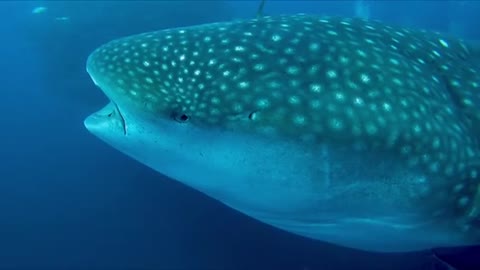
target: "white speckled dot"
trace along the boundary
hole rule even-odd
[[[254,66],[254,70],[259,71],[261,71],[265,69],[265,65],[263,64],[255,64]]]
[[[321,103],[320,100],[311,100],[310,102],[310,106],[314,109],[319,109],[321,107]]]
[[[212,97],[211,99],[211,103],[214,104],[219,104],[220,103],[220,99],[216,97]]]
[[[299,73],[300,69],[298,67],[294,66],[290,66],[289,68],[288,66],[287,72],[292,75],[297,75]]]
[[[378,129],[376,125],[372,123],[367,123],[365,127],[365,129],[367,133],[367,134],[372,135],[376,134],[378,131]]]
[[[235,51],[240,52],[241,52],[245,51],[245,47],[241,46],[235,46]]]
[[[383,109],[388,112],[392,110],[390,109],[392,109],[390,104],[386,102],[385,101],[382,105]]]
[[[322,86],[319,84],[311,84],[310,86],[310,90],[315,93],[320,93],[322,90]]]
[[[249,87],[249,82],[245,81],[243,81],[239,83],[238,86],[243,89],[244,89],[248,87]]]
[[[295,105],[300,103],[300,101],[299,97],[295,96],[290,96],[288,100],[289,103]]]
[[[309,49],[312,51],[316,51],[319,50],[320,46],[318,43],[312,43],[309,45]]]
[[[358,97],[355,97],[354,100],[354,104],[358,106],[363,106],[365,104],[362,98]]]
[[[458,205],[461,207],[465,207],[469,202],[469,198],[465,196],[461,197],[458,201]]]
[[[336,71],[332,70],[328,70],[327,72],[327,76],[331,79],[336,78],[337,76],[337,75]]]
[[[343,129],[344,128],[344,124],[342,120],[338,118],[331,118],[329,121],[329,125],[333,130],[337,130],[338,131]]]
[[[345,95],[341,92],[336,92],[335,95],[335,99],[338,101],[344,101],[345,99]]]
[[[256,103],[258,107],[263,108],[267,108],[270,104],[269,100],[267,99],[262,98],[262,99],[257,100],[257,102]]]
[[[273,40],[271,41],[277,42],[281,40],[281,36],[276,34],[274,35],[272,35],[271,39]]]
[[[295,115],[293,119],[294,123],[298,125],[304,125],[306,122],[306,120],[304,116],[302,115]]]
[[[363,83],[369,83],[371,79],[369,78],[371,77],[366,74],[361,74],[360,78]]]

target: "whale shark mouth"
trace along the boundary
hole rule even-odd
[[[121,120],[124,133],[125,137],[127,134],[127,127],[125,119],[118,107],[119,106],[115,104],[116,107],[120,118]]]
[[[112,102],[114,105],[122,124],[123,132],[126,137],[127,134],[127,125],[125,119],[118,106],[115,102],[112,101]]]

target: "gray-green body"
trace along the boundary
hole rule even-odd
[[[87,71],[112,102],[85,120],[85,124],[90,131],[117,149],[163,174],[182,182],[244,213],[269,224],[300,235],[351,247],[377,251],[406,251],[442,246],[473,244],[479,242],[479,143],[478,138],[480,77],[474,63],[471,49],[461,41],[436,34],[392,27],[363,20],[296,15],[292,16],[266,17],[242,21],[211,24],[146,33],[113,41],[99,48],[88,58]]]

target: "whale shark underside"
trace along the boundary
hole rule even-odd
[[[94,134],[117,149],[159,172],[194,188],[237,210],[273,226],[304,236],[354,248],[376,251],[408,251],[435,247],[474,244],[480,240],[479,225],[480,205],[479,178],[480,76],[476,65],[471,59],[479,59],[470,46],[460,40],[435,33],[389,26],[378,22],[357,19],[296,15],[269,17],[164,30],[131,36],[112,41],[95,50],[88,59],[86,71],[111,101],[106,107],[85,119],[85,125]]]

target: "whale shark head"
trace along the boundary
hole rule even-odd
[[[160,173],[194,188],[237,210],[273,226],[304,236],[354,248],[377,251],[407,251],[441,246],[470,244],[478,242],[478,170],[479,144],[475,128],[480,122],[478,110],[479,76],[469,63],[470,49],[460,41],[435,34],[391,27],[358,19],[324,18],[296,15],[203,25],[145,33],[115,40],[102,46],[92,53],[87,62],[87,72],[110,100],[109,105],[85,119],[87,129],[110,145]]]

